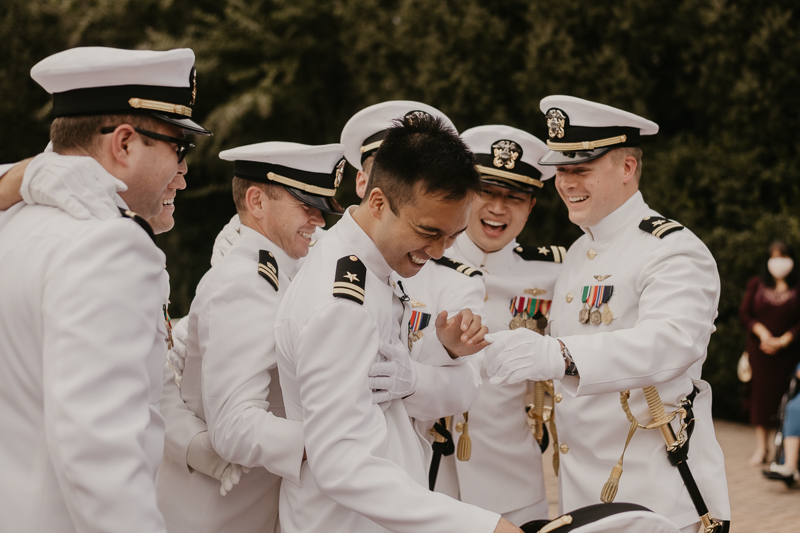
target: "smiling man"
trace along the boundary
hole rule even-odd
[[[526,223],[544,182],[553,176],[554,170],[538,165],[538,159],[548,150],[544,143],[525,131],[502,125],[488,125],[470,129],[462,133],[463,140],[476,155],[481,181],[481,190],[473,202],[466,233],[458,237],[447,256],[482,274],[485,323],[491,333],[521,327],[544,333],[547,326],[555,281],[560,271],[565,249],[555,246],[520,246],[516,240]],[[548,505],[545,495],[540,447],[531,432],[525,408],[528,383],[494,385],[490,383],[484,365],[479,365],[483,382],[477,399],[467,414],[456,413],[450,428],[456,432],[467,427],[472,445],[471,457],[448,457],[443,460],[436,489],[468,502],[500,513],[513,523],[521,524],[548,516]]]
[[[81,220],[58,208],[19,203],[0,216],[0,294],[0,360],[6,370],[0,379],[0,401],[7,425],[0,438],[0,461],[6,471],[0,486],[0,530],[71,532],[76,531],[167,531],[156,504],[155,473],[163,451],[164,423],[158,408],[168,331],[161,311],[167,287],[164,257],[152,240],[152,230],[143,218],[158,217],[185,172],[186,134],[211,134],[190,119],[194,102],[194,53],[187,49],[160,52],[78,47],[47,58],[32,68],[32,77],[53,95],[54,120],[50,130],[55,152],[42,154],[29,163],[25,175],[49,182],[93,180],[110,186],[111,204],[103,221],[87,213]]]
[[[277,522],[279,489],[282,477],[298,484],[304,452],[302,423],[285,419],[272,330],[279,305],[295,273],[298,260],[308,254],[311,235],[317,227],[324,226],[321,210],[336,214],[343,212],[333,196],[341,180],[344,165],[342,145],[310,146],[284,142],[267,142],[225,150],[219,157],[234,162],[233,197],[241,222],[241,239],[201,279],[188,316],[184,320],[188,325],[186,358],[180,385],[180,402],[169,410],[178,413],[184,404],[196,418],[197,429],[207,429],[207,433],[191,429],[191,418],[183,421],[187,436],[203,441],[222,457],[217,466],[224,469],[227,462],[252,468],[229,495],[220,492],[217,480],[192,471],[193,448],[180,445],[180,427],[168,428],[168,450],[159,472],[159,503],[170,531],[243,532],[274,531]],[[170,450],[170,431],[178,443]]]
[[[728,531],[730,515],[723,456],[715,437],[711,413],[711,389],[700,377],[717,310],[721,287],[714,258],[706,247],[690,230],[650,209],[639,191],[642,167],[641,136],[656,134],[657,124],[619,109],[568,96],[551,96],[543,99],[540,106],[547,119],[550,151],[540,159],[540,164],[556,167],[555,186],[569,210],[570,220],[586,232],[570,249],[555,288],[550,336],[539,336],[520,330],[488,336],[494,343],[486,349],[487,367],[493,383],[516,383],[528,380],[555,379],[555,393],[562,398],[555,411],[560,443],[560,503],[563,512],[612,499],[641,504],[669,518],[685,533],[696,533],[701,525],[714,531]],[[670,431],[682,439],[667,455],[662,434],[671,434],[668,429],[630,433],[634,419],[645,425],[655,418],[664,423],[658,411],[676,414]],[[669,462],[688,466],[698,485],[685,484],[681,472]],[[619,406],[621,401],[630,407],[629,415]],[[707,506],[694,505],[702,498]]]
[[[283,298],[276,323],[278,360],[287,418],[302,422],[308,459],[300,474],[301,485],[288,481],[281,488],[281,529],[286,533],[330,531],[371,532],[520,531],[494,513],[428,491],[423,449],[427,445],[414,430],[402,397],[431,392],[421,390],[407,348],[407,325],[412,311],[398,275],[408,277],[417,273],[428,259],[439,258],[455,236],[466,228],[470,202],[478,184],[473,158],[455,132],[427,113],[418,112],[409,114],[388,131],[374,159],[363,203],[346,211],[341,221],[319,242]],[[463,362],[456,358],[479,351],[485,329],[468,309],[452,318],[437,317],[437,335],[455,365]],[[399,367],[391,401],[373,405],[369,372],[376,359]]]

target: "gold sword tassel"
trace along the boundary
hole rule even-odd
[[[458,442],[457,449],[456,458],[461,461],[470,461],[472,445],[471,443],[471,439],[468,433],[469,425],[468,420],[469,412],[463,413],[464,418],[464,422],[457,424],[456,430],[461,432]]]

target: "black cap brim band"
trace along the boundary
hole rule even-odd
[[[550,150],[540,158],[538,164],[546,166],[569,165],[592,161],[599,158],[617,146],[598,148],[593,150],[577,151],[560,151]]]
[[[176,106],[174,116],[185,118],[191,116],[192,98],[192,90],[188,87],[170,87],[139,85],[125,85],[76,89],[53,94],[53,109],[55,117],[83,115],[116,114],[120,113],[135,112],[137,108],[130,101],[148,101],[168,105]]]
[[[337,215],[342,215],[345,211],[336,200],[336,198],[311,194],[292,187],[286,186],[286,190],[290,192],[295,198],[309,206],[319,209],[322,211]]]
[[[363,140],[360,150],[361,154],[360,162],[363,164],[368,157],[373,156],[380,146],[383,140],[388,133],[388,129],[385,129],[370,136]]]
[[[541,188],[514,181],[492,176],[481,175],[481,181],[491,185],[497,186],[517,192],[534,195]]]

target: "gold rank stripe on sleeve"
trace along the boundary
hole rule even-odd
[[[278,264],[273,254],[266,250],[259,250],[259,256],[258,273],[272,285],[276,292],[279,289]]]
[[[365,286],[367,271],[366,267],[356,255],[350,255],[338,259],[332,293],[334,297],[339,298],[347,299],[363,305],[365,297]]]
[[[645,217],[639,225],[639,228],[644,231],[650,233],[656,237],[663,238],[671,233],[684,229],[683,225],[674,221],[663,217],[649,216],[650,217]]]
[[[544,261],[548,262],[563,263],[567,253],[566,247],[554,245],[544,246],[522,245],[514,248],[514,252],[524,260],[529,261]]]
[[[432,259],[433,262],[439,265],[455,270],[460,273],[470,277],[480,276],[484,275],[481,271],[475,268],[471,267],[456,260],[444,256],[439,259]]]

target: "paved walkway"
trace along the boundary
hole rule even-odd
[[[789,489],[781,482],[768,480],[762,476],[760,468],[749,467],[747,462],[753,451],[755,438],[753,429],[745,425],[724,421],[715,421],[717,436],[725,454],[727,478],[732,509],[732,533],[758,533],[770,531],[800,532],[800,488]],[[552,469],[552,451],[550,446],[543,457],[546,487],[551,519],[558,516],[558,495],[557,480]]]

